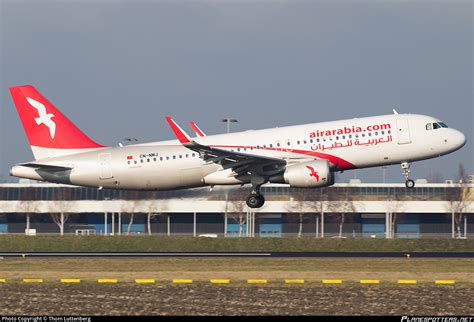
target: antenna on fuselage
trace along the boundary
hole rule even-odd
[[[393,108],[393,113],[396,115],[400,114],[394,109]]]

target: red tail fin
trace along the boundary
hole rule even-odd
[[[35,155],[36,159],[61,154],[60,151],[52,154],[42,152],[40,157],[34,149],[44,151],[47,149],[61,149],[68,150],[98,148],[102,148],[103,146],[93,141],[70,121],[32,86],[26,84],[25,86],[10,87],[11,94],[21,120],[29,142]]]

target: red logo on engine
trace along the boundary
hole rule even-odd
[[[319,176],[317,172],[318,171],[315,171],[313,167],[307,166],[306,166],[310,171],[310,176],[316,177],[315,178],[318,183],[319,181]]]

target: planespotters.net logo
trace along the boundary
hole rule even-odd
[[[463,317],[461,316],[411,316],[413,317],[407,316],[402,316],[401,321],[402,322],[474,322],[474,317],[472,316]]]

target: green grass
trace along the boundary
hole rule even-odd
[[[12,235],[0,235],[0,252],[101,252],[105,251],[116,252],[164,252],[168,251],[235,252],[335,252],[344,251],[371,252],[474,252],[474,240],[432,239],[344,239],[282,238],[209,238],[177,237],[147,236],[35,236]]]

